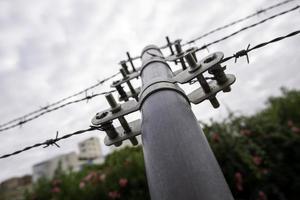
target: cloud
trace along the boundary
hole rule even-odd
[[[258,0],[246,2],[242,0],[206,1],[189,0],[149,1],[123,1],[109,0],[103,1],[89,0],[85,1],[75,0],[47,0],[43,1],[35,0],[1,0],[0,5],[0,88],[1,94],[0,103],[1,107],[0,118],[2,122],[31,111],[78,91],[108,76],[117,72],[119,60],[126,59],[125,51],[130,51],[132,55],[139,55],[142,48],[151,43],[159,45],[166,43],[164,37],[168,34],[172,40],[180,38],[186,41],[219,26],[268,6],[271,2]],[[263,107],[266,98],[271,95],[278,95],[280,85],[299,89],[298,62],[297,51],[300,40],[296,38],[292,38],[250,54],[250,65],[246,64],[245,58],[239,59],[237,64],[228,61],[228,71],[236,75],[237,80],[231,93],[225,94],[220,94],[221,108],[214,111],[208,102],[193,107],[197,117],[202,120],[206,120],[211,117],[218,119],[226,116],[226,105],[232,110],[250,114]],[[57,130],[62,135],[80,129],[85,129],[89,124],[94,114],[108,106],[103,97],[99,97],[87,103],[83,102],[49,114],[25,125],[21,128],[16,128],[0,134],[1,145],[0,150],[1,154],[8,153],[28,145],[54,137]],[[294,12],[273,20],[263,25],[239,34],[233,38],[210,47],[210,52],[217,51],[223,51],[227,55],[231,55],[241,49],[246,47],[248,43],[256,44],[290,32],[299,28],[299,13]],[[77,136],[61,142],[61,148],[34,149],[14,157],[0,160],[1,169],[0,180],[30,172],[33,164],[59,154],[74,151],[79,141],[93,135],[103,138],[104,133],[99,132]],[[212,35],[196,43],[200,46],[282,10],[292,7],[296,3],[291,3],[282,7],[253,18],[247,21]],[[102,87],[97,88],[93,92],[99,92],[109,89],[109,82]],[[198,56],[208,55],[203,50]],[[187,90],[192,90],[187,87],[183,86]]]

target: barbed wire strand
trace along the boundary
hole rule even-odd
[[[273,43],[278,42],[285,39],[295,36],[299,34],[300,34],[300,30],[296,30],[296,31],[290,33],[284,36],[281,36],[273,39],[269,41],[258,44],[251,48],[250,49],[250,45],[248,45],[247,49],[241,50],[237,52],[231,56],[227,57],[222,60],[222,63],[230,60],[234,58],[235,58],[235,63],[237,59],[243,56],[246,56],[247,58],[248,64],[249,62],[248,53],[252,51],[263,47]]]
[[[98,129],[94,127],[90,127],[90,128],[82,130],[77,131],[70,134],[65,135],[61,137],[58,137],[58,131],[55,139],[51,139],[47,140],[46,141],[41,143],[37,143],[31,146],[28,146],[20,150],[18,150],[12,153],[7,154],[0,156],[0,159],[7,158],[21,153],[29,150],[35,148],[42,146],[44,146],[44,148],[54,145],[56,145],[58,147],[60,146],[57,143],[58,141],[66,139],[75,135],[84,134],[82,133],[93,131]]]
[[[285,0],[287,1],[280,2],[276,4],[260,10],[254,13],[242,18],[225,25],[214,29],[192,40],[187,41],[187,42],[182,44],[182,46],[186,46],[187,45],[195,42],[216,32],[224,29],[239,23],[253,17],[258,15],[262,13],[284,5],[291,2],[296,1],[294,0]],[[159,47],[160,49],[164,49],[174,44],[174,42],[170,42],[170,44],[167,44]],[[132,61],[142,58],[139,56],[134,56],[136,57],[132,57],[130,60],[128,59],[124,61],[128,62]],[[206,45],[203,46],[206,47]]]
[[[38,115],[33,115],[33,116],[28,118],[24,118],[20,121],[9,126],[3,127],[5,128],[0,128],[0,132],[1,132],[17,127],[27,123],[41,117],[42,116],[46,114],[57,110],[72,104],[78,103],[83,101],[87,100],[87,101],[98,96],[104,95],[113,92],[117,91],[115,90],[112,90],[108,91],[100,93],[89,95],[86,96],[86,97],[72,101],[66,103],[50,109],[47,109],[42,112],[37,114]]]
[[[19,150],[9,154],[7,154],[0,156],[0,159],[6,158],[29,150],[33,148],[34,148],[45,145],[44,146],[44,148],[48,147],[52,145],[56,145],[58,147],[60,146],[56,143],[59,141],[73,136],[76,135],[91,131],[98,130],[102,130],[96,127],[90,127],[90,128],[83,130],[77,131],[70,134],[65,135],[62,137],[58,138],[58,131],[55,139],[49,139],[42,143],[38,143],[31,146],[26,147],[21,150]],[[225,62],[234,58],[238,58],[244,56],[248,56],[248,53],[253,50],[258,49],[273,43],[278,42],[287,38],[300,34],[300,30],[299,30],[292,32],[284,36],[281,36],[273,39],[267,42],[265,42],[258,44],[251,48],[249,48],[249,44],[247,49],[239,51],[233,55],[225,58],[221,61],[224,62]]]
[[[281,2],[263,9],[261,9],[258,11],[240,19],[234,21],[230,23],[223,26],[221,26],[210,31],[197,37],[194,39],[188,41],[182,44],[182,46],[186,46],[187,45],[195,42],[214,33],[232,26],[249,19],[253,17],[257,16],[260,14],[273,9],[281,6],[294,1],[296,0],[287,0],[282,2]]]
[[[244,31],[257,26],[266,22],[270,20],[278,17],[291,12],[295,11],[300,8],[300,6],[298,5],[294,7],[285,11],[278,13],[267,18],[258,22],[247,26],[240,29],[239,30],[232,33],[219,39],[204,45],[201,47],[196,49],[196,53],[197,52],[201,50],[205,49],[210,46],[212,45],[220,42],[230,38]]]
[[[90,86],[74,94],[67,97],[61,99],[55,102],[41,108],[33,111],[21,116],[8,121],[0,125],[0,128],[4,127],[11,124],[15,122],[19,122],[33,115],[44,111],[47,110],[52,107],[58,105],[67,100],[85,93],[90,90],[95,88],[101,85],[107,81],[115,77],[119,74],[119,72],[102,80],[97,82],[97,83]],[[2,130],[3,129],[0,129],[0,133]]]

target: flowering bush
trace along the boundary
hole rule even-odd
[[[203,124],[204,131],[220,165],[222,170],[236,200],[298,200],[300,185],[300,92],[283,90],[283,96],[270,98],[266,108],[258,113],[250,117],[240,116],[234,116],[231,112],[227,120],[220,122],[211,121],[209,124]],[[127,147],[108,156],[104,164],[100,166],[88,166],[78,173],[73,173],[67,174],[59,173],[52,181],[44,180],[40,180],[34,187],[33,191],[27,194],[26,199],[56,199],[73,200],[86,199],[90,200],[103,199],[129,199],[131,200],[150,199],[147,186],[142,151],[140,147],[136,148],[129,148]]]

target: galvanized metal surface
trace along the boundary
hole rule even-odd
[[[195,104],[198,104],[207,99],[209,99],[213,96],[214,96],[220,91],[234,83],[236,79],[234,75],[230,74],[227,74],[227,81],[220,86],[217,82],[216,80],[211,81],[208,83],[210,88],[210,92],[208,93],[207,93],[202,89],[204,88],[199,88],[188,94],[188,97],[191,102]]]
[[[202,131],[197,120],[192,111],[188,101],[179,92],[172,90],[161,90],[150,95],[144,102],[141,107],[142,115],[142,134],[143,148],[146,170],[150,193],[153,200],[181,200],[185,199],[198,200],[232,200],[233,198],[216,160]],[[158,77],[168,79],[172,77],[172,73],[168,67],[164,64],[159,62],[152,62],[141,74],[143,85],[149,85],[153,79]],[[143,63],[148,62],[149,59],[154,59],[148,54],[142,54],[142,59]],[[151,46],[149,52],[162,56],[160,51]]]

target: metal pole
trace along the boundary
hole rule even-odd
[[[227,200],[232,200],[233,198],[215,157],[192,111],[189,103],[182,93],[166,88],[159,90],[154,90],[142,100],[141,110],[142,114],[142,136],[144,157],[149,188],[152,200]],[[142,57],[143,67],[141,71],[141,76],[144,90],[148,90],[163,80],[167,80],[173,76],[171,71],[167,64],[157,59],[163,56],[160,50],[155,46],[148,46],[143,50]]]

